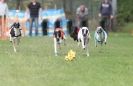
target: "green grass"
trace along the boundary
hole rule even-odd
[[[127,23],[124,27],[120,27],[120,28],[122,32],[127,32],[133,34],[133,23]]]
[[[8,42],[10,41],[0,41],[0,86],[133,86],[133,38],[130,34],[124,33],[111,33],[109,36],[107,45],[106,46],[102,46],[94,47],[94,45],[93,34],[90,43],[90,57],[85,57],[85,52],[78,47],[76,42],[74,42],[71,38],[67,37],[67,44],[66,46],[62,45],[62,49],[60,51],[60,55],[56,57],[54,56],[53,47],[53,41],[51,37],[30,37],[32,38],[27,37],[23,38],[19,47],[18,48],[19,51],[16,53],[13,52],[12,44]],[[64,60],[65,56],[70,49],[72,49],[77,52],[76,53],[76,58],[74,61],[70,61],[70,62]]]

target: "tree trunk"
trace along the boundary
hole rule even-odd
[[[23,5],[23,0],[16,0],[16,10],[21,10]]]
[[[63,6],[65,13],[66,11],[66,3],[67,5],[66,0],[63,0]]]

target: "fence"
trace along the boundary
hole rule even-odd
[[[42,6],[42,8],[46,9],[53,8],[59,10],[57,9],[61,9],[63,10],[59,12],[63,12],[63,17],[62,15],[63,23],[65,25],[63,25],[65,32],[67,32],[66,27],[66,22],[67,22],[65,18],[66,16],[66,18],[71,20],[74,21],[75,17],[75,15],[77,7],[78,7],[82,4],[85,4],[89,10],[89,26],[91,29],[95,29],[96,26],[98,22],[98,18],[99,6],[101,2],[101,0],[39,0],[37,1],[41,2]],[[0,21],[1,22],[0,27],[0,39],[6,39],[7,37],[7,30],[6,23],[3,21],[5,21],[3,17],[2,17]],[[21,1],[21,4],[19,8],[23,10],[25,10],[25,7],[26,9],[28,2],[29,4],[30,0],[18,0]],[[17,4],[15,0],[8,0],[8,2],[7,2],[9,6],[9,8],[15,9],[16,8],[14,4],[16,4],[17,7]],[[117,0],[111,0],[112,2],[113,10],[113,14],[116,14],[117,6]],[[49,28],[53,27],[53,25],[52,27],[53,23],[50,23],[49,21]],[[51,12],[53,11],[52,15],[53,14],[56,13],[53,9]],[[52,22],[53,20],[54,22],[57,17],[56,15],[56,18],[51,21],[51,18],[50,21]],[[50,31],[49,29],[49,32],[53,32],[52,28]],[[14,2],[15,3],[10,3],[10,2]],[[28,30],[25,32],[28,33]],[[24,27],[24,23],[23,21],[23,25]],[[51,34],[53,33],[48,33]],[[47,16],[46,14],[45,16]],[[21,12],[20,13],[21,15]],[[40,31],[41,33],[41,30]]]
[[[66,29],[67,24],[67,20],[65,16],[64,10],[62,9],[57,9],[59,10],[55,9],[51,9],[47,10],[43,10],[42,14],[41,15],[42,19],[39,18],[39,26],[38,31],[39,29],[39,33],[38,35],[42,36],[43,34],[43,30],[41,29],[47,29],[48,34],[49,36],[53,35],[54,29],[54,25],[55,21],[59,18],[61,19],[61,27],[62,27],[64,32],[67,34],[67,27]],[[16,10],[10,10],[9,12],[9,16],[10,20],[8,26],[12,26],[10,25],[14,22],[10,22],[13,21],[16,15],[19,17],[19,20],[21,24],[23,27],[24,28],[22,28],[25,33],[25,35],[28,35],[29,33],[29,22],[27,21],[29,14],[28,14],[24,11],[16,12]],[[42,22],[46,21],[44,20],[47,20],[48,26],[47,28],[43,28],[42,26]],[[33,24],[33,28],[32,33],[33,31],[33,36],[35,35],[35,31],[34,22]]]
[[[6,23],[7,25],[7,20],[4,16],[0,16],[0,39],[3,40],[7,39],[7,31],[8,31],[7,27]]]

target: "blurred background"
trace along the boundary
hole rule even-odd
[[[43,9],[54,9],[52,8],[57,9],[64,8],[65,12],[66,12],[66,16],[70,18],[74,18],[73,17],[78,6],[81,6],[79,5],[84,4],[88,7],[91,18],[93,17],[91,16],[96,17],[97,15],[97,14],[100,2],[102,1],[100,0],[36,0],[39,1],[41,4]],[[25,10],[27,6],[27,4],[32,0],[7,0],[8,4],[10,9],[16,9]]]
[[[44,10],[49,9],[59,9],[63,8],[65,12],[66,18],[72,21],[74,21],[75,17],[76,9],[82,4],[86,5],[88,7],[89,13],[89,23],[91,28],[95,28],[96,25],[98,21],[97,20],[98,18],[99,6],[101,2],[101,0],[36,0],[39,1],[41,3],[42,7]],[[27,6],[27,4],[32,0],[7,0],[8,5],[10,9],[16,9],[25,10]],[[116,10],[117,8],[116,3],[117,5],[117,0],[110,0],[113,6],[113,11],[114,15],[116,14]],[[93,23],[93,27],[92,25],[91,23]]]

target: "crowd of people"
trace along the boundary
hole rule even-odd
[[[101,3],[100,7],[99,5],[99,19],[100,17],[99,26],[100,26],[108,33],[110,26],[110,21],[113,17],[112,10],[112,6],[109,0],[103,0]],[[38,23],[39,24],[38,20],[40,19],[38,18],[42,16],[40,15],[42,10],[41,8],[42,8],[40,3],[36,0],[31,0],[31,2],[27,5],[27,9],[26,11],[30,14],[30,18],[29,21],[30,19],[29,32],[29,36],[33,36],[32,35],[33,21],[35,24],[35,34],[37,37],[38,33],[38,25],[39,27]],[[83,26],[85,26],[89,27],[88,23],[88,19],[89,13],[88,8],[83,4],[82,4],[77,8],[76,12],[76,16],[75,20],[76,20],[75,25],[78,29],[79,28]],[[8,18],[8,6],[5,1],[6,0],[0,0],[0,39],[6,39],[2,37],[7,37],[3,35],[5,35],[5,31],[8,30],[6,26],[6,22]],[[57,21],[59,20],[58,18]]]

